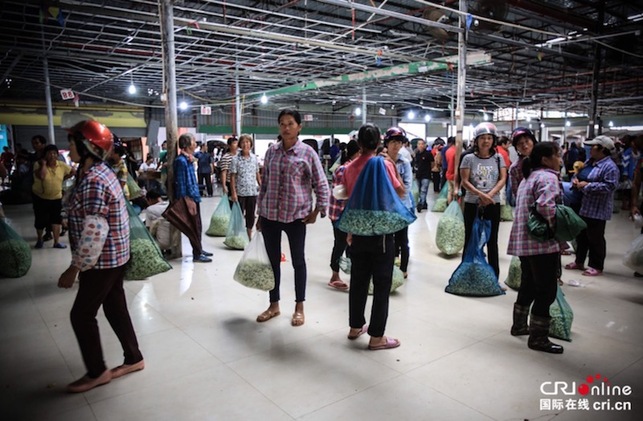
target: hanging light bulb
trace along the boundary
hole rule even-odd
[[[613,127],[614,125],[613,121],[609,121],[608,125],[609,127]]]
[[[266,104],[268,102],[268,98],[265,93],[261,96],[260,100],[261,104]]]
[[[181,101],[179,105],[180,110],[184,111],[188,109],[188,105],[186,101]]]
[[[431,120],[431,116],[428,114],[426,114],[424,118],[425,122],[430,122]]]
[[[130,75],[130,84],[128,88],[128,91],[130,95],[132,95],[136,94],[137,90],[137,89],[133,82],[133,72],[131,72]]]
[[[356,107],[354,112],[356,116],[360,116],[362,112],[362,111],[360,107]]]
[[[570,121],[566,121],[565,124],[566,127],[570,127],[571,126],[571,122]]]
[[[407,115],[408,119],[413,120],[415,117],[415,112],[412,110],[410,110]]]

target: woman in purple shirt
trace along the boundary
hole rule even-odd
[[[560,244],[554,239],[539,241],[531,237],[528,231],[527,223],[532,205],[547,221],[551,227],[555,224],[556,204],[563,202],[559,185],[559,173],[562,163],[562,157],[559,145],[551,142],[543,142],[535,145],[530,156],[524,158],[522,167],[524,178],[518,189],[516,203],[516,213],[510,235],[507,254],[519,256],[521,264],[521,285],[514,308],[511,335],[516,336],[529,334],[528,347],[535,350],[558,354],[563,352],[563,347],[547,340],[551,318],[549,314],[549,307],[556,298],[558,273],[560,265],[559,260]],[[529,327],[526,323],[531,306],[531,315]]]
[[[267,251],[275,278],[275,288],[269,292],[270,306],[257,317],[257,322],[265,322],[280,314],[280,277],[281,233],[285,232],[289,240],[292,263],[294,270],[296,303],[291,323],[294,327],[304,325],[304,307],[307,271],[304,252],[305,246],[306,224],[314,223],[319,213],[324,217],[327,210],[329,198],[329,189],[326,177],[318,156],[312,148],[300,141],[298,137],[302,129],[300,113],[295,110],[285,109],[278,115],[279,129],[281,140],[270,147],[266,153],[264,163],[264,172],[257,201],[259,218],[256,225],[257,230],[262,231]],[[315,194],[316,202],[313,207],[312,190]]]

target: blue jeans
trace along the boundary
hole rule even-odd
[[[418,179],[420,190],[418,206],[425,206],[427,205],[426,200],[426,198],[429,186],[430,180],[429,178],[424,178],[422,179]]]
[[[263,235],[266,249],[273,271],[275,279],[275,288],[269,292],[271,303],[280,301],[280,275],[281,253],[281,237],[282,231],[286,233],[289,241],[292,263],[294,270],[296,302],[301,302],[305,301],[307,270],[304,253],[306,232],[306,225],[299,219],[289,223],[285,223],[269,220],[263,217],[260,217],[261,230]]]

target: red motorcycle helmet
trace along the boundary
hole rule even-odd
[[[389,128],[386,132],[384,136],[384,142],[387,142],[391,140],[398,140],[404,142],[407,140],[406,134],[405,130],[399,127],[394,126],[394,127]]]
[[[78,123],[68,130],[77,140],[82,140],[84,144],[91,153],[100,159],[105,160],[111,151],[114,144],[113,135],[109,129],[104,125],[94,120],[86,120]]]

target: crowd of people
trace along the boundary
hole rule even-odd
[[[170,247],[169,223],[162,216],[169,203],[163,200],[164,189],[149,183],[151,172],[161,172],[172,164],[174,200],[188,200],[196,209],[189,216],[198,228],[190,238],[193,263],[211,263],[213,254],[203,249],[201,238],[201,199],[213,195],[213,175],[219,169],[222,189],[232,203],[239,202],[249,238],[255,229],[261,232],[276,284],[268,294],[268,307],[255,318],[261,324],[281,315],[281,233],[287,235],[294,274],[295,304],[290,323],[294,326],[304,326],[307,276],[305,249],[307,226],[328,215],[332,225],[334,239],[330,261],[331,275],[328,286],[348,293],[348,339],[355,340],[365,333],[369,334],[368,350],[383,350],[399,347],[401,340],[385,335],[394,265],[408,278],[410,254],[407,226],[383,234],[367,235],[340,229],[340,220],[354,190],[377,197],[381,185],[364,185],[363,176],[382,160],[385,177],[381,180],[395,192],[395,200],[410,213],[426,211],[431,181],[434,195],[446,188],[449,202],[457,200],[463,209],[465,249],[471,238],[475,218],[490,221],[491,231],[486,243],[488,262],[498,280],[500,275],[498,234],[501,201],[515,205],[514,218],[506,253],[520,258],[521,284],[513,310],[512,336],[529,335],[528,348],[559,355],[564,347],[549,341],[550,308],[561,278],[562,255],[567,254],[568,244],[554,239],[540,240],[529,234],[528,219],[535,211],[555,230],[557,205],[566,203],[584,220],[586,227],[576,238],[575,260],[564,265],[566,270],[582,270],[585,276],[601,276],[606,255],[605,227],[613,212],[614,195],[619,189],[633,215],[640,214],[638,203],[641,173],[643,137],[627,138],[620,147],[606,135],[585,141],[589,157],[583,161],[583,148],[573,143],[564,149],[557,142],[538,142],[531,130],[519,126],[509,137],[500,136],[493,123],[483,122],[474,128],[470,147],[464,147],[456,168],[456,139],[436,139],[431,146],[421,139],[412,150],[406,131],[394,125],[382,134],[377,126],[365,123],[348,143],[323,144],[321,154],[300,139],[302,121],[298,110],[285,109],[278,115],[279,138],[266,152],[262,168],[253,152],[253,138],[248,135],[228,138],[227,150],[217,162],[205,143],[199,146],[193,134],[185,133],[178,138],[178,155],[170,164],[165,143],[158,161],[150,157],[134,171],[144,192],[144,221],[163,249]],[[40,135],[32,139],[33,152],[26,157],[22,150],[15,156],[6,148],[0,159],[13,178],[29,175],[37,238],[35,249],[43,247],[49,229],[56,249],[67,248],[60,240],[63,225],[68,227],[71,250],[71,266],[60,276],[59,287],[70,288],[78,278],[78,293],[71,312],[71,320],[88,373],[68,386],[69,392],[83,392],[145,367],[130,319],[123,290],[124,271],[129,258],[129,217],[124,205],[131,197],[126,147],[104,126],[90,119],[71,128],[69,139],[69,164],[62,159],[57,148]],[[105,366],[95,316],[101,304],[124,350],[124,364],[109,371]],[[340,279],[340,260],[351,261],[350,279]],[[365,315],[368,292],[372,281],[373,299],[368,323]],[[66,179],[74,179],[73,186],[65,188]]]

